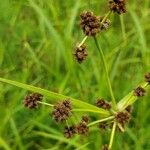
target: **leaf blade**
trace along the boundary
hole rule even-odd
[[[40,93],[41,94],[54,100],[65,99],[69,99],[71,100],[73,105],[79,108],[82,108],[88,110],[86,111],[90,110],[90,112],[99,112],[100,114],[107,115],[109,116],[110,114],[109,112],[105,110],[92,105],[77,99],[71,98],[71,97],[60,94],[50,91],[37,87],[30,85],[21,83],[16,81],[10,80],[4,78],[0,78],[0,80],[1,82],[10,84],[21,88],[27,90],[34,92]]]

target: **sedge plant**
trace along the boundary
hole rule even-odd
[[[77,134],[84,136],[88,136],[90,128],[98,125],[99,129],[104,129],[111,128],[110,137],[108,143],[104,143],[100,149],[105,150],[109,150],[113,149],[113,143],[116,132],[125,132],[126,126],[130,120],[132,115],[132,109],[133,105],[139,97],[143,97],[146,93],[147,88],[150,84],[150,73],[145,74],[143,81],[144,82],[140,84],[134,89],[119,101],[117,102],[114,94],[111,82],[109,75],[108,65],[106,61],[105,56],[97,37],[101,32],[109,28],[111,22],[109,19],[111,13],[116,13],[120,16],[126,12],[126,0],[110,0],[109,3],[109,11],[103,16],[97,16],[91,11],[83,11],[80,16],[80,24],[82,29],[85,36],[81,42],[76,46],[75,50],[74,55],[80,65],[84,65],[83,61],[84,62],[88,55],[88,51],[85,43],[88,38],[91,37],[93,38],[95,45],[99,53],[100,61],[102,62],[105,73],[106,81],[111,100],[107,101],[102,98],[97,99],[96,106],[92,104],[87,103],[85,100],[81,100],[73,98],[69,96],[64,95],[44,89],[30,85],[22,83],[16,81],[3,78],[0,78],[0,81],[23,89],[32,92],[26,96],[23,102],[24,106],[30,109],[38,109],[40,105],[44,105],[48,107],[52,110],[51,117],[52,115],[53,120],[64,125],[64,130],[63,132],[65,137],[69,139],[73,137]],[[85,115],[82,116],[80,121],[72,124],[68,123],[68,121],[72,116],[78,112],[85,113],[90,113],[91,117],[92,115],[101,116],[96,120],[91,120],[89,115]],[[43,97],[51,98],[51,103],[42,101]]]

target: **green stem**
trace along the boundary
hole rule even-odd
[[[111,11],[109,11],[104,17],[102,21],[100,23],[100,27],[101,27],[107,18],[111,13]]]
[[[110,116],[110,117],[99,120],[92,122],[88,124],[88,127],[92,126],[98,123],[106,121],[111,120],[115,117],[114,116]]]
[[[107,81],[110,93],[112,101],[112,105],[115,110],[117,106],[116,104],[116,101],[114,96],[111,84],[108,73],[108,69],[105,57],[103,52],[98,42],[96,37],[94,37],[94,40],[97,48],[100,54],[104,67]]]
[[[125,132],[125,130],[120,123],[117,124],[119,128],[122,132]]]
[[[120,15],[120,19],[122,32],[124,42],[126,39],[126,33],[125,28],[124,19],[122,15]]]
[[[117,124],[118,123],[114,122],[111,134],[109,145],[109,150],[111,150],[113,142],[116,129]]]
[[[48,106],[53,107],[54,105],[44,102],[38,101],[38,103],[44,105]]]
[[[100,114],[100,112],[96,110],[94,110],[83,108],[85,109],[79,108],[75,108],[71,111],[76,112],[90,112],[93,113],[91,112],[96,113]],[[110,115],[109,111],[108,113],[102,115],[105,116],[110,116]]]
[[[89,36],[85,36],[84,38],[78,46],[79,47],[80,47],[84,44],[88,37]]]

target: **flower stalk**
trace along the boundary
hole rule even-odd
[[[114,138],[117,125],[116,121],[115,123],[114,121],[113,126],[110,139],[109,146],[108,145],[109,150],[113,149],[112,148]]]
[[[112,106],[116,111],[117,107],[116,102],[113,92],[110,80],[108,72],[108,69],[105,57],[103,52],[98,42],[96,37],[94,37],[95,44],[98,50],[102,60],[104,67],[105,72],[108,85],[110,94],[111,96],[112,102]]]

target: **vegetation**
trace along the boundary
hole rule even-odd
[[[149,1],[146,0],[141,3],[139,0],[130,2],[123,0],[104,1],[90,0],[86,1],[76,0],[58,1],[50,0],[31,0],[11,1],[7,0],[1,2],[0,9],[1,10],[0,17],[1,22],[0,27],[0,64],[1,68],[0,75],[0,149],[4,149],[8,150],[15,149],[23,150],[34,149],[56,150],[61,149],[70,150],[74,149],[78,150],[81,149],[86,150],[93,149],[97,150],[101,149],[105,150],[112,149],[119,150],[123,148],[126,150],[149,150],[150,146],[149,141],[150,137],[149,118],[150,113],[149,109],[150,103],[149,99],[150,69],[149,33],[150,29],[149,20]],[[86,25],[92,20],[90,28]],[[25,106],[31,109],[24,108]]]

